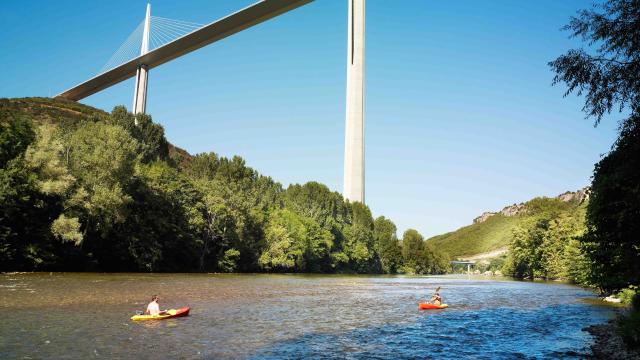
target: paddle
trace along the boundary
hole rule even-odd
[[[435,297],[435,293],[436,294],[440,291],[441,287],[439,286],[438,286],[435,291],[434,293],[434,297]],[[431,301],[429,301],[429,303],[433,303],[433,296]]]

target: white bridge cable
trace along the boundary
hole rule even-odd
[[[150,50],[160,47],[172,41],[196,30],[202,27],[202,24],[159,17],[151,16],[150,23]]]
[[[201,27],[204,25],[202,24],[193,22],[178,20],[155,16],[151,16],[152,21],[154,19],[160,21],[165,21],[173,23],[178,23],[193,27]]]
[[[162,22],[156,22],[152,24],[158,29],[161,29],[165,30],[170,33],[173,33],[177,35],[182,35],[190,32],[194,30],[199,28],[184,27],[180,25],[176,25]]]
[[[110,58],[100,70],[99,73],[102,73],[126,62],[140,55],[140,52],[142,41],[144,25],[144,21],[142,21]]]
[[[149,52],[194,31],[204,26],[204,25],[192,22],[178,20],[174,20],[166,18],[150,16],[149,41]],[[145,21],[143,20],[109,59],[105,65],[100,69],[99,74],[125,63],[140,56]]]

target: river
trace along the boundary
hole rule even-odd
[[[614,313],[611,308],[596,304],[593,292],[561,283],[526,282],[480,278],[469,279],[464,276],[418,277],[389,276],[150,274],[38,273],[34,274],[0,274],[0,359],[176,358],[186,359],[249,358],[342,358],[363,359],[440,358],[445,359],[582,358],[588,351],[590,336],[582,330],[585,326],[606,321]],[[161,309],[188,305],[192,309],[189,317],[150,322],[133,322],[128,319],[137,310],[142,310],[152,294],[160,294]],[[418,311],[417,302],[431,295],[436,286],[441,286],[443,299],[450,307],[444,310]]]

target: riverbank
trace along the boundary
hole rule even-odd
[[[602,324],[592,325],[584,329],[594,337],[594,341],[591,347],[592,355],[594,359],[622,360],[633,359],[640,359],[640,352],[629,349],[625,344],[622,338],[619,334],[619,329],[616,318]]]

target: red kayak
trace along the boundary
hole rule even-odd
[[[424,310],[443,309],[448,307],[448,305],[446,304],[436,305],[429,303],[419,303],[419,310]]]
[[[135,315],[130,319],[135,321],[154,320],[161,320],[179,317],[189,316],[190,307],[183,307],[181,308],[168,310],[158,315]]]

